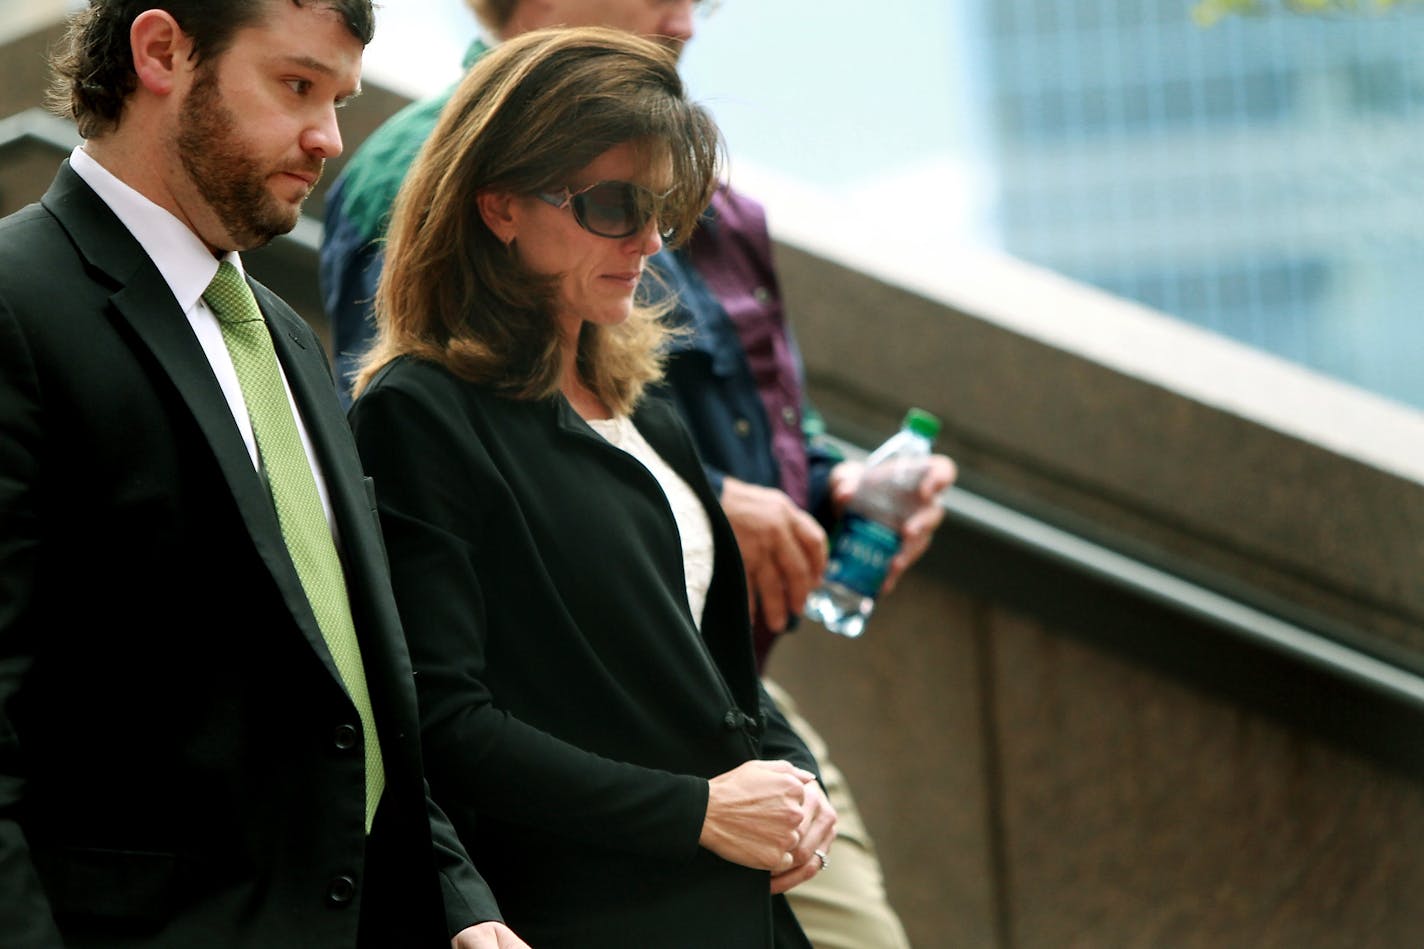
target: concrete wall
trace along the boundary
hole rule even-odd
[[[60,4],[52,1],[14,0],[14,9],[0,10],[0,49],[4,49],[0,61],[0,119],[43,103],[49,79],[47,54],[63,33]]]
[[[938,556],[884,601],[861,641],[846,641],[812,625],[787,638],[773,655],[771,671],[825,736],[851,784],[883,858],[889,889],[916,946],[1054,949],[1061,947],[1400,947],[1424,944],[1424,919],[1415,896],[1424,884],[1424,785],[1417,770],[1407,772],[1268,713],[1082,638],[1076,633],[954,589],[950,557]]]
[[[1417,677],[1408,677],[1411,700],[1385,694],[1313,659],[1246,639],[1141,592],[1126,594],[1079,565],[1011,551],[951,516],[927,559],[880,607],[863,640],[846,641],[810,624],[778,645],[770,668],[828,740],[880,845],[893,897],[918,947],[1335,947],[1424,945],[1424,921],[1415,896],[1424,882],[1424,727]],[[777,248],[816,401],[838,428],[869,446],[891,431],[906,405],[924,405],[946,418],[945,444],[965,465],[965,484],[1262,608],[1267,616],[1303,618],[1326,641],[1417,667],[1421,482],[1408,474],[1424,439],[1381,438],[1381,445],[1329,445],[1138,376],[1022,333],[990,310],[905,290],[795,245]],[[1417,426],[1418,419],[1325,385],[1326,405],[1364,431]],[[1046,279],[1055,320],[1091,324],[1099,297]],[[1313,379],[1293,379],[1269,396],[1315,407]],[[1012,300],[1040,276],[1009,266],[1013,282],[993,299]],[[1190,362],[1190,347],[1167,348],[1177,360]]]

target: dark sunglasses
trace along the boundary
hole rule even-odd
[[[659,218],[665,200],[672,191],[657,194],[637,184],[623,181],[601,181],[575,192],[566,187],[554,192],[539,192],[535,196],[556,208],[570,207],[577,223],[585,230],[598,236],[617,239],[626,238],[642,230],[650,219]],[[660,228],[660,234],[665,241],[673,236],[671,229]]]

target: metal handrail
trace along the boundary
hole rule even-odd
[[[947,519],[973,531],[987,535],[1133,595],[1165,607],[1311,667],[1424,710],[1424,677],[1237,599],[1231,597],[992,500],[957,485],[940,496]],[[823,436],[849,458],[863,459],[866,450],[833,436]]]

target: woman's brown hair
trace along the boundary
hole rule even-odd
[[[356,379],[358,394],[382,365],[405,353],[440,364],[459,377],[495,387],[512,398],[545,398],[558,391],[561,375],[559,323],[553,308],[559,277],[530,272],[485,224],[476,206],[479,192],[526,194],[558,190],[608,149],[628,142],[671,168],[673,184],[658,225],[685,238],[706,206],[716,185],[721,141],[710,115],[686,99],[674,52],[657,43],[621,31],[587,28],[535,31],[505,42],[483,57],[461,83],[415,163],[396,200],[376,300],[377,338]],[[628,320],[616,326],[583,325],[577,356],[580,379],[616,413],[631,411],[646,384],[659,378],[665,330],[660,318],[664,309],[637,304]]]

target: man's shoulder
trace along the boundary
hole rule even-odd
[[[68,284],[69,277],[59,277],[67,261],[78,261],[74,248],[60,222],[44,207],[36,202],[0,219],[0,289],[12,293],[26,287],[48,294]]]
[[[85,282],[103,282],[129,274],[146,258],[138,242],[106,203],[65,161],[41,200],[0,219],[0,277],[8,277],[10,285],[42,284],[52,292],[69,292],[73,280],[64,268],[82,269]]]
[[[55,227],[56,222],[52,214],[39,203],[32,203],[0,219],[0,253],[18,253],[31,247],[34,238]]]
[[[742,192],[735,189],[729,184],[724,184],[715,192],[711,202],[711,209],[719,226],[730,232],[765,232],[767,228],[765,207],[761,203]]]

